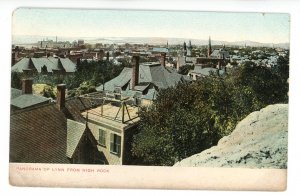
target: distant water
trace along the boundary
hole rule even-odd
[[[56,40],[56,36],[38,36],[20,35],[13,35],[12,38],[12,44],[33,44],[37,43],[39,41],[53,40],[54,41]],[[89,40],[94,39],[96,38],[92,38],[74,37],[57,37],[57,41],[65,41],[74,42],[72,41],[80,39]]]
[[[209,40],[199,39],[177,38],[171,38],[149,37],[107,37],[103,38],[91,37],[59,37],[58,35],[57,41],[67,41],[72,42],[79,39],[83,39],[86,43],[93,44],[97,43],[108,44],[122,44],[126,43],[133,44],[151,44],[165,46],[167,43],[171,45],[176,44],[183,44],[183,42],[188,43],[189,39],[193,45],[207,45]],[[260,46],[273,47],[274,44],[274,47],[289,48],[289,43],[280,43],[276,44],[270,43],[262,43],[246,40],[248,41],[241,41],[231,42],[216,40],[212,40],[213,45],[231,45],[244,46],[244,45],[251,46],[255,46],[262,47]],[[12,36],[12,44],[19,45],[35,45],[38,41],[47,40],[51,40],[55,41],[57,36],[36,36],[20,35],[16,36]]]

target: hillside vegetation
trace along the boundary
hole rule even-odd
[[[135,158],[134,164],[145,165],[163,165],[170,166],[183,159],[198,153],[215,145],[223,137],[230,134],[239,122],[252,112],[260,110],[268,105],[288,102],[288,85],[287,81],[289,73],[289,69],[288,58],[281,58],[278,62],[277,66],[273,68],[262,67],[247,63],[240,67],[229,71],[226,76],[222,77],[215,75],[203,78],[191,83],[180,83],[175,87],[161,90],[153,105],[141,109],[140,116],[139,132],[133,137],[133,144],[132,153]]]
[[[187,167],[190,166],[213,167],[236,167],[259,168],[277,168],[282,169],[287,168],[288,117],[288,104],[278,104],[276,105],[271,105],[259,111],[254,112],[249,115],[239,123],[234,131],[228,136],[223,137],[218,143],[218,145],[183,160],[175,164],[175,166],[183,166]]]

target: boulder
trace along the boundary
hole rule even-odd
[[[184,166],[188,167],[192,166],[211,167],[228,167],[251,168],[275,168],[282,169],[287,168],[288,117],[288,104],[277,104],[275,105],[270,105],[258,111],[252,113],[246,117],[246,118],[239,122],[235,129],[231,134],[220,139],[217,145],[178,162],[173,166]]]

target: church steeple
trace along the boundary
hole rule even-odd
[[[183,47],[184,56],[188,55],[187,54],[187,49],[186,42],[184,42]]]
[[[209,37],[208,50],[208,56],[209,58],[212,53],[211,40],[210,35]]]

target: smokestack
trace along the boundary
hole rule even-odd
[[[134,89],[137,84],[138,86],[139,80],[138,82],[139,76],[139,56],[137,55],[133,55],[132,58],[132,63],[131,61],[132,65],[132,89]]]
[[[161,53],[160,61],[161,65],[165,67],[166,53]]]
[[[58,110],[62,110],[65,106],[65,96],[66,84],[58,84],[57,87],[57,100],[56,100],[58,108],[60,109]]]
[[[32,86],[33,80],[31,79],[23,79],[22,82],[22,94],[32,94]]]

